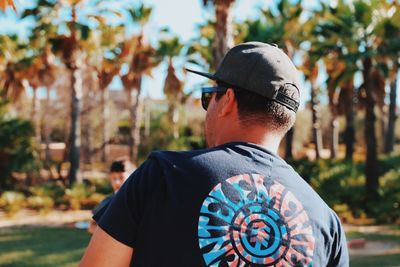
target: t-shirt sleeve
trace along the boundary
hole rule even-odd
[[[159,167],[154,159],[149,158],[130,176],[113,198],[109,205],[101,210],[93,217],[96,221],[99,227],[121,243],[134,248],[143,213],[149,200],[152,196],[154,188],[158,187],[157,183],[158,179]]]
[[[92,211],[93,217],[96,221],[101,217],[101,214],[104,213],[104,212],[110,203],[114,195],[115,194],[112,194],[103,199],[96,207],[94,207]],[[98,219],[96,219],[97,217]]]
[[[344,230],[341,224],[340,220],[336,214],[332,211],[334,218],[333,217],[335,227],[336,229],[335,230],[334,237],[331,250],[331,255],[330,262],[328,266],[329,267],[348,267],[349,265],[349,257],[347,245],[347,242]]]

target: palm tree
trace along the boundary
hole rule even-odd
[[[123,60],[127,55],[128,51],[123,48],[119,50],[115,49],[121,41],[119,37],[122,33],[123,27],[119,26],[115,27],[112,27],[104,25],[102,30],[101,47],[108,52],[113,55],[111,58],[102,57],[102,61],[99,68],[97,68],[97,73],[101,95],[102,117],[103,115],[102,124],[103,139],[102,146],[103,146],[102,153],[102,161],[106,162],[108,157],[107,152],[107,145],[110,141],[109,124],[109,113],[110,115],[109,106],[107,103],[109,96],[108,85],[111,83],[115,76],[119,74],[122,64]]]
[[[78,7],[82,4],[83,0],[66,0],[64,3],[68,5],[71,9],[71,19],[67,22],[69,33],[70,34],[58,36],[53,39],[53,49],[59,53],[61,58],[69,73],[70,78],[71,94],[70,127],[68,143],[69,147],[68,159],[70,164],[68,179],[69,185],[72,185],[80,174],[80,156],[81,134],[81,127],[80,123],[81,119],[82,99],[83,91],[82,76],[83,54],[80,48],[80,39],[87,39],[89,30],[89,27],[78,23],[77,14]]]
[[[32,63],[27,70],[27,76],[29,84],[33,90],[32,106],[31,113],[31,119],[34,123],[35,129],[35,133],[38,144],[41,144],[41,125],[40,106],[40,102],[38,98],[37,93],[39,87],[46,87],[48,91],[50,87],[54,82],[56,77],[56,67],[52,64],[54,64],[52,54],[49,46],[47,46],[34,58]]]
[[[345,115],[346,121],[346,127],[344,135],[346,146],[346,159],[351,160],[354,152],[355,130],[354,122],[355,114],[355,104],[356,94],[353,81],[355,73],[358,71],[357,60],[359,57],[359,43],[353,39],[355,34],[355,30],[354,26],[356,22],[352,7],[343,1],[338,1],[335,7],[322,4],[322,10],[318,13],[316,23],[313,27],[312,31],[314,47],[319,57],[323,59],[328,76],[327,83],[327,88],[332,119],[331,120],[331,157],[335,158],[337,155],[339,135],[337,115]]]
[[[338,102],[339,106],[338,109],[338,113],[345,116],[346,126],[344,133],[344,140],[346,148],[345,153],[345,159],[351,161],[353,160],[354,149],[355,137],[355,127],[356,105],[356,91],[354,85],[354,74],[350,71],[347,79],[343,79],[343,82],[340,88],[339,98]],[[347,67],[352,64],[346,64]]]
[[[40,57],[34,54],[36,51],[30,47],[20,43],[17,37],[2,36],[0,43],[2,43],[4,48],[0,53],[2,56],[3,65],[4,71],[0,73],[0,77],[2,81],[0,84],[0,88],[2,88],[2,96],[15,102],[18,102],[20,98],[25,92],[28,83],[33,90],[33,94],[31,107],[30,118],[33,123],[35,130],[36,143],[40,146],[41,140],[41,123],[39,109],[39,100],[37,97],[37,88],[43,84],[46,80],[47,76],[44,72],[40,71],[41,64],[40,61]]]
[[[87,82],[91,84],[92,90],[100,93],[100,108],[102,116],[101,121],[102,140],[100,148],[92,149],[86,148],[86,161],[89,161],[88,156],[92,155],[94,151],[101,150],[101,160],[106,163],[107,159],[107,145],[110,141],[109,124],[109,104],[108,106],[109,95],[108,86],[119,73],[123,62],[123,58],[127,56],[128,52],[123,46],[123,37],[124,25],[111,26],[106,24],[104,20],[99,20],[99,25],[95,34],[92,35],[87,41],[83,42],[83,47],[87,55],[87,63],[88,67],[92,68],[90,72],[94,73],[87,75]],[[94,106],[90,106],[92,102],[89,98],[86,102],[89,104],[88,111],[93,110]],[[90,124],[89,111],[86,117],[87,117],[86,124]],[[93,92],[86,91],[86,94],[92,94]],[[90,127],[86,127],[88,130]]]
[[[150,75],[153,68],[158,65],[159,62],[155,59],[156,54],[156,50],[148,44],[144,43],[144,28],[150,18],[153,9],[142,4],[142,5],[128,9],[131,21],[140,25],[140,30],[139,34],[127,40],[125,43],[130,55],[127,59],[129,65],[127,73],[121,77],[122,82],[126,91],[129,109],[131,117],[129,121],[130,125],[129,153],[133,162],[137,163],[140,140],[140,126],[142,115],[142,101],[141,97],[142,85],[142,80],[144,75]]]
[[[349,87],[348,93],[343,93],[342,96],[347,96],[350,100],[352,96],[353,79],[357,64],[362,67],[363,84],[358,91],[359,101],[366,109],[364,134],[367,150],[365,169],[367,194],[370,200],[376,200],[378,196],[377,188],[379,184],[377,150],[377,142],[375,126],[376,115],[374,110],[378,103],[382,101],[384,93],[384,87],[380,81],[377,62],[377,49],[381,37],[377,31],[377,27],[380,23],[383,17],[374,14],[382,14],[384,10],[384,5],[380,5],[377,1],[359,0],[350,3],[340,0],[337,4],[336,8],[329,7],[329,13],[325,14],[327,18],[319,29],[319,33],[326,38],[329,48],[330,53],[336,53],[335,57],[350,67],[343,68],[340,74],[336,75],[336,82],[349,74],[343,81],[344,88]],[[337,64],[331,68],[340,69]]]
[[[140,130],[142,101],[141,97],[142,81],[143,75],[150,75],[153,68],[160,63],[155,58],[156,50],[148,44],[144,44],[144,27],[150,19],[152,8],[142,4],[137,8],[132,8],[128,9],[129,14],[132,21],[139,24],[140,28],[139,35],[132,38],[128,41],[128,46],[130,51],[133,51],[128,59],[129,68],[127,73],[121,77],[122,82],[127,93],[128,104],[130,112],[130,140],[129,144],[130,154],[133,162],[137,163],[138,157],[138,150],[140,142]]]
[[[24,18],[31,15],[35,15],[35,25],[29,37],[29,46],[32,52],[36,57],[33,65],[30,69],[29,84],[34,88],[41,86],[46,88],[46,101],[44,110],[48,111],[50,107],[50,92],[58,74],[61,74],[52,50],[50,39],[56,37],[58,28],[47,18],[49,10],[57,11],[58,7],[49,2],[42,1],[33,9],[29,10],[25,10],[21,17]],[[49,120],[50,112],[43,112],[43,119],[45,123],[43,125],[44,130],[45,152],[45,167],[47,167],[50,160],[50,137],[51,121]],[[39,123],[36,119],[36,134],[38,137],[40,127]],[[38,114],[35,110],[32,114]]]
[[[258,41],[270,43],[274,43],[281,47],[290,58],[294,59],[296,51],[298,51],[302,38],[301,34],[302,30],[302,23],[300,19],[303,9],[301,5],[301,1],[297,1],[296,3],[291,3],[287,0],[281,0],[276,3],[276,10],[272,12],[272,9],[262,10],[262,18],[255,20],[250,20],[246,21],[247,27],[247,35],[244,39],[244,41]],[[293,145],[294,127],[286,134],[285,156],[288,160],[293,157]]]
[[[396,109],[397,90],[398,84],[398,80],[397,78],[400,65],[400,61],[393,60],[393,64],[391,69],[390,78],[390,100],[388,116],[388,124],[385,139],[385,146],[384,150],[386,154],[387,153],[393,152],[394,148],[395,140],[395,126],[397,118]]]
[[[28,46],[20,42],[16,35],[7,36],[9,35],[2,35],[0,38],[0,43],[2,47],[0,51],[0,87],[2,90],[3,97],[11,99],[16,102],[25,91],[25,87],[23,81],[26,76],[26,70],[31,63],[31,58],[26,58],[26,51],[28,50]]]
[[[107,144],[108,144],[110,140],[109,123],[109,116],[110,114],[108,102],[109,98],[109,92],[108,87],[111,82],[115,76],[119,73],[121,65],[120,62],[114,59],[103,59],[101,66],[97,69],[97,73],[99,85],[99,87],[101,94],[101,101],[102,117],[103,115],[102,122],[102,153],[101,158],[103,162],[106,162],[108,158],[107,148]]]
[[[70,12],[71,15],[68,21],[61,20],[57,26],[66,26],[65,34],[61,35],[57,32],[48,36],[53,50],[59,55],[67,70],[69,77],[71,89],[70,94],[71,99],[70,128],[68,142],[69,151],[68,154],[68,159],[70,163],[70,169],[68,177],[69,184],[72,184],[76,179],[79,173],[80,158],[81,130],[81,113],[83,89],[82,78],[82,67],[85,61],[85,54],[82,50],[83,42],[89,38],[91,34],[91,30],[89,26],[78,22],[78,8],[84,4],[85,0],[67,0],[60,2],[52,2],[45,0],[40,0],[35,8],[24,11],[24,16],[34,15],[38,24],[42,23],[44,26],[48,26],[48,21],[52,21],[52,18],[58,16],[58,11],[63,7]],[[88,16],[102,22],[103,17],[95,14]]]
[[[386,11],[387,16],[383,19],[382,23],[378,26],[378,30],[382,36],[381,43],[378,47],[380,55],[384,55],[385,57],[384,65],[389,67],[388,73],[389,71],[390,94],[389,92],[390,99],[388,115],[387,119],[388,123],[385,137],[384,152],[389,153],[394,150],[395,138],[395,124],[397,119],[396,110],[397,86],[398,82],[397,78],[400,64],[399,57],[400,59],[400,27],[396,19],[400,14],[400,3],[398,2],[394,1],[386,7]]]
[[[23,17],[34,15],[39,28],[43,21],[50,21],[52,17],[57,15],[57,10],[61,9],[63,3],[71,9],[71,19],[66,22],[68,30],[68,35],[50,35],[49,38],[52,46],[52,50],[58,53],[62,61],[66,67],[70,76],[71,94],[71,122],[68,141],[69,145],[68,159],[70,163],[70,169],[68,179],[70,185],[75,182],[79,173],[80,149],[80,120],[82,89],[82,79],[80,69],[82,65],[82,54],[80,50],[80,38],[84,39],[88,37],[89,27],[78,23],[77,16],[78,5],[82,4],[83,0],[67,0],[60,3],[43,0],[37,2],[37,6],[32,9],[25,10]],[[42,25],[47,26],[48,22]]]
[[[173,132],[174,138],[179,138],[179,133],[178,126],[177,124],[179,120],[179,113],[178,109],[179,105],[182,101],[183,97],[183,82],[177,77],[175,69],[173,65],[173,58],[179,56],[184,45],[180,41],[178,37],[169,38],[163,39],[159,41],[158,53],[161,58],[166,58],[168,63],[168,69],[166,79],[165,79],[163,91],[167,98],[169,105],[169,119],[173,126]]]
[[[216,70],[212,64],[214,60],[213,53],[212,44],[216,34],[215,23],[209,20],[202,24],[197,26],[199,35],[191,40],[187,53],[186,57],[188,62],[199,66],[210,72],[215,72]]]
[[[133,53],[129,68],[128,73],[121,77],[122,82],[127,93],[127,97],[130,114],[130,141],[129,145],[131,158],[133,162],[137,162],[138,158],[138,150],[140,142],[140,126],[142,115],[142,100],[141,96],[142,82],[143,75],[151,75],[151,70],[159,64],[158,60],[156,60],[156,51],[152,46],[142,43],[142,36],[137,40],[137,44]]]
[[[0,0],[0,10],[4,10],[3,11],[9,6],[13,8],[15,11],[16,9],[16,8],[13,0]]]
[[[320,115],[317,95],[318,95],[317,77],[319,73],[318,62],[317,63],[318,58],[313,57],[311,51],[309,55],[304,59],[303,66],[301,67],[306,79],[310,82],[311,88],[311,100],[312,126],[312,141],[314,145],[316,159],[319,159],[321,156],[321,151],[323,146],[322,141],[321,125],[320,120]]]
[[[231,10],[235,1],[233,0],[203,0],[203,5],[206,6],[210,3],[214,4],[215,12],[215,19],[216,17],[215,30],[216,34],[212,44],[213,58],[212,65],[213,69],[216,69],[226,52],[234,45],[233,34],[233,26],[231,14]]]
[[[215,39],[217,34],[216,29],[216,22],[208,20],[203,24],[197,25],[197,29],[200,34],[194,38],[190,40],[190,44],[187,50],[187,62],[197,65],[205,69],[205,71],[211,72],[215,72],[218,65],[215,65],[213,45]],[[234,43],[239,43],[243,42],[246,37],[247,33],[247,29],[245,24],[239,23],[234,23],[233,26],[234,29],[233,34]]]
[[[366,187],[369,199],[374,201],[378,199],[379,175],[379,168],[377,156],[377,142],[375,126],[376,119],[375,108],[377,104],[377,93],[374,84],[375,80],[373,78],[374,71],[377,67],[376,63],[377,47],[380,36],[377,34],[376,30],[382,17],[371,15],[374,13],[383,11],[382,7],[379,2],[374,1],[358,0],[353,3],[354,11],[353,39],[359,46],[359,51],[364,51],[357,54],[358,60],[362,66],[363,85],[361,89],[362,91],[361,95],[365,96],[362,100],[366,110],[365,119],[365,126],[364,133],[367,151],[365,167],[366,183]]]

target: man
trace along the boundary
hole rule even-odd
[[[94,208],[92,212],[96,217],[97,212],[103,209],[108,206],[114,196],[118,191],[122,185],[133,171],[134,170],[134,166],[127,158],[123,157],[124,158],[119,158],[113,161],[110,167],[110,172],[109,179],[114,193],[108,196],[104,199]],[[92,219],[89,226],[88,231],[92,235],[97,227],[96,221]]]
[[[184,152],[153,152],[146,161],[127,181],[98,221],[99,226],[92,239],[80,266],[191,266],[349,266],[345,236],[337,216],[296,172],[277,155],[278,146],[287,131],[293,126],[299,102],[299,86],[296,69],[288,57],[276,46],[255,42],[239,44],[227,52],[215,75],[188,70],[214,80],[217,85],[203,89],[202,104],[206,110],[205,133],[209,149]]]

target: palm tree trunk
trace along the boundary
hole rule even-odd
[[[389,153],[393,152],[394,148],[395,140],[395,126],[397,118],[396,110],[397,88],[397,82],[398,66],[395,62],[395,65],[390,83],[390,100],[388,116],[388,125],[386,134],[385,139],[385,150],[384,148],[385,153]]]
[[[345,143],[346,147],[345,158],[347,160],[352,160],[353,158],[354,151],[355,133],[355,129],[354,125],[355,121],[355,113],[353,112],[347,112],[345,117],[346,121],[346,127],[344,135]]]
[[[381,133],[380,132],[381,138],[378,139],[379,142],[378,143],[379,151],[382,153],[386,152],[385,151],[385,142],[384,138],[385,138],[387,134],[388,122],[388,114],[387,110],[388,108],[386,104],[382,104],[384,105],[380,107],[379,118],[380,127]]]
[[[144,105],[145,111],[145,134],[146,138],[149,138],[150,134],[151,122],[151,114],[150,99],[148,98],[147,97]]]
[[[175,139],[178,139],[179,137],[179,124],[178,126],[179,118],[179,110],[176,104],[174,104],[173,107],[172,115],[173,129],[173,135]]]
[[[51,92],[49,87],[47,87],[46,92],[46,107],[45,109],[46,111],[44,115],[44,122],[45,120],[44,127],[45,149],[45,163],[46,167],[49,167],[49,163],[51,158],[50,151],[50,131],[51,127],[50,122],[51,124],[50,115],[50,94]]]
[[[142,115],[142,101],[140,96],[141,88],[141,82],[143,78],[139,77],[135,90],[130,90],[130,113],[131,117],[130,122],[130,142],[129,146],[130,150],[130,155],[134,163],[138,163],[138,154],[140,142],[140,126]]]
[[[336,113],[334,113],[332,114],[331,125],[331,141],[330,148],[331,152],[330,155],[331,159],[336,159],[338,156],[339,137],[339,124]]]
[[[216,35],[213,44],[213,54],[214,58],[213,65],[213,69],[216,70],[223,57],[228,50],[233,46],[233,34],[232,27],[231,8],[234,1],[230,0],[229,1],[223,0],[225,1],[215,1],[216,26]]]
[[[172,125],[172,130],[174,139],[178,139],[179,137],[179,124],[178,126],[179,119],[179,115],[178,104],[177,104],[179,100],[175,97],[169,99],[168,116],[170,121]]]
[[[342,88],[342,90],[345,90],[346,96],[345,110],[346,128],[344,134],[344,138],[346,146],[346,154],[345,156],[346,160],[352,160],[354,152],[355,132],[355,102],[356,96],[353,83],[353,79],[352,78],[346,86],[346,88]]]
[[[102,138],[103,138],[102,143],[102,147],[103,145],[101,157],[102,162],[107,162],[108,156],[108,144],[110,139],[109,128],[109,124],[108,122],[110,113],[109,106],[107,102],[109,98],[109,92],[107,88],[101,88],[101,95],[102,115],[103,116],[102,121],[102,133],[103,131]]]
[[[40,146],[41,142],[41,124],[39,108],[40,108],[40,100],[37,95],[37,88],[33,88],[32,108],[31,109],[31,121],[33,121],[34,122],[35,134],[36,141],[39,146]]]
[[[89,89],[89,91],[85,93],[85,97],[83,100],[83,109],[84,111],[82,115],[82,138],[83,142],[82,147],[83,162],[85,165],[84,167],[91,164],[92,162],[91,153],[92,155],[92,131],[90,113],[92,109],[91,100],[94,97],[92,96],[93,92]]]
[[[316,81],[311,81],[311,100],[312,120],[312,124],[313,142],[315,147],[315,151],[316,159],[319,159],[321,155],[322,145],[322,137],[320,123],[320,116],[319,112],[318,101],[316,96],[316,92],[317,88],[315,82]]]
[[[376,117],[374,108],[376,102],[373,95],[373,88],[371,79],[372,61],[370,58],[365,58],[363,64],[363,76],[366,95],[366,104],[365,129],[364,133],[367,151],[365,167],[366,183],[366,187],[369,200],[377,200],[378,196],[379,177],[378,168],[379,170],[377,155],[377,142],[376,138],[375,125]]]
[[[77,15],[76,11],[77,7],[75,3],[72,7],[72,19],[70,25],[72,45],[71,43],[70,54],[67,58],[67,67],[70,71],[71,85],[71,115],[69,141],[69,156],[70,168],[68,176],[68,182],[70,186],[75,182],[80,175],[80,156],[81,134],[81,112],[83,88],[82,74],[80,67],[81,60],[79,52],[76,29]]]
[[[82,101],[82,79],[81,74],[79,70],[76,66],[70,67],[71,77],[71,83],[72,87],[71,94],[71,121],[69,139],[69,155],[70,169],[68,177],[69,185],[72,185],[76,181],[79,174],[80,162],[80,155],[81,135],[80,116]]]

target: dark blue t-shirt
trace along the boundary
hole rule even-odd
[[[145,162],[131,176],[124,184],[108,207],[101,210],[94,216],[100,227],[117,240],[135,249],[131,266],[183,266],[187,267],[208,266],[349,266],[348,254],[345,236],[338,217],[300,176],[282,159],[257,145],[235,142],[210,149],[185,152],[153,152]]]

